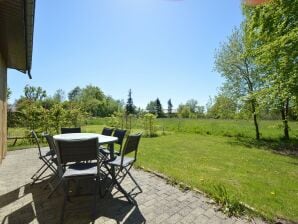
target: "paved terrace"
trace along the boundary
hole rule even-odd
[[[133,170],[133,174],[143,189],[143,193],[136,195],[137,206],[134,206],[128,203],[119,193],[114,196],[103,199],[98,199],[97,214],[95,223],[125,223],[129,224],[152,223],[258,223],[263,223],[259,220],[250,220],[230,218],[220,212],[215,210],[206,197],[192,191],[184,192],[166,183],[166,181],[158,177],[153,174],[138,170]],[[38,158],[36,149],[27,149],[9,152],[0,168],[0,223],[4,224],[21,223],[19,224],[36,223],[58,223],[62,204],[63,194],[61,190],[54,194],[52,198],[47,199],[50,190],[46,187],[49,180],[45,180],[31,186],[31,176],[41,164]],[[92,200],[92,196],[71,197],[71,202],[67,203],[65,213],[65,223],[90,223]],[[124,184],[124,188],[128,190],[132,188],[129,178]]]

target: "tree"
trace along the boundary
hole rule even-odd
[[[146,108],[147,112],[152,114],[156,115],[156,101],[151,101],[147,104]]]
[[[156,100],[156,114],[158,118],[160,118],[164,117],[164,114],[162,106],[160,101],[158,97]]]
[[[235,29],[229,38],[227,42],[222,44],[220,48],[216,53],[215,58],[215,69],[225,78],[224,91],[229,93],[233,98],[240,98],[244,99],[250,102],[251,106],[251,112],[253,117],[255,128],[256,135],[256,139],[260,138],[259,128],[257,118],[257,102],[254,93],[259,90],[262,84],[261,80],[261,76],[256,65],[255,66],[253,57],[248,56],[244,38],[242,28],[238,29]],[[222,96],[217,100],[223,100]]]
[[[90,85],[87,85],[86,87],[81,90],[81,94],[79,96],[79,101],[82,106],[86,112],[87,112],[93,116],[104,116],[101,112],[103,111],[105,96],[104,94],[99,87]]]
[[[167,103],[168,103],[168,110],[167,108],[168,112],[168,117],[172,117],[172,110],[173,106],[170,98]]]
[[[10,99],[10,97],[12,94],[12,92],[10,88],[7,88],[7,99]]]
[[[76,87],[68,93],[68,97],[69,101],[78,101],[82,91],[80,87],[78,86]]]
[[[24,92],[25,98],[31,101],[36,101],[40,100],[40,101],[44,99],[47,95],[45,89],[44,91],[41,87],[37,87],[26,85],[24,88]]]
[[[184,104],[180,104],[178,107],[177,112],[179,117],[186,118],[191,118],[193,114],[190,109],[190,107]]]
[[[129,90],[128,97],[126,105],[125,109],[126,107],[126,113],[127,115],[131,114],[135,114],[135,109],[136,111],[135,107],[136,108],[134,104],[133,105],[132,92],[130,88]]]
[[[197,100],[191,99],[186,102],[186,106],[188,106],[190,110],[191,113],[196,113],[197,112],[198,102]]]
[[[231,119],[235,117],[236,112],[237,108],[237,104],[230,98],[221,93],[219,95],[215,97],[213,101],[213,105],[209,107],[207,113],[208,117],[210,117],[218,119],[218,118],[225,119]]]
[[[53,98],[54,100],[58,102],[63,102],[65,99],[65,92],[61,89],[59,89],[54,93]]]
[[[298,0],[275,0],[258,7],[254,7],[244,6],[245,19],[245,30],[246,42],[250,49],[249,54],[255,57],[255,61],[262,69],[265,75],[264,78],[265,86],[264,90],[260,92],[259,96],[260,98],[270,102],[270,104],[280,109],[284,126],[284,138],[289,139],[288,117],[291,98],[294,102],[298,95],[298,40],[297,36],[298,30]]]

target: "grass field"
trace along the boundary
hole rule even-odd
[[[254,133],[253,124],[247,121],[199,120],[159,119],[157,123],[160,136],[155,138],[142,138],[139,152],[137,165],[166,175],[175,182],[181,182],[205,192],[213,197],[217,197],[219,193],[216,187],[220,186],[226,189],[229,198],[242,202],[254,208],[261,214],[269,219],[281,218],[298,222],[298,156],[277,154],[274,149],[284,150],[290,148],[297,151],[297,144],[298,122],[290,122],[290,135],[293,139],[287,142],[281,141],[282,133],[279,121],[261,121],[260,125],[263,140],[258,142],[254,140]],[[94,119],[81,129],[85,132],[96,132],[100,133],[107,119]],[[132,132],[140,131],[141,125],[134,120]],[[9,129],[10,134],[21,134],[25,130],[19,129]],[[24,147],[21,142],[12,149]]]
[[[205,136],[193,134],[179,134],[181,133],[153,138],[143,138],[140,147],[138,165],[164,174],[170,177],[176,182],[182,182],[193,187],[201,190],[213,196],[218,193],[214,187],[220,185],[225,187],[230,197],[243,202],[255,208],[269,219],[273,219],[278,217],[298,221],[298,159],[294,157],[278,155],[270,151],[252,147],[249,148],[238,143],[237,139],[217,136]]]

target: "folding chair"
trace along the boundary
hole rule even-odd
[[[63,128],[62,126],[61,130],[61,134],[76,133],[81,133],[81,128],[80,127],[70,128]]]
[[[121,153],[123,142],[125,136],[127,131],[126,130],[116,129],[115,130],[113,134],[113,136],[118,138],[117,142],[113,143],[119,145],[119,150],[118,152],[114,152],[115,155],[120,155]],[[110,154],[110,150],[109,149],[110,145],[109,145],[106,147],[100,146],[100,149],[103,154],[108,156]]]
[[[55,154],[53,150],[49,149],[51,150],[44,151],[46,150],[41,150],[38,138],[35,132],[32,129],[31,134],[37,145],[38,151],[38,155],[40,160],[42,160],[43,164],[32,176],[31,178],[33,181],[31,184],[33,185],[36,181],[41,180],[41,176],[49,169],[53,171],[54,174],[56,174],[56,169],[53,165],[54,161],[53,159]]]
[[[134,200],[129,193],[126,192],[121,185],[122,182],[127,175],[129,176],[136,186],[136,187],[132,189],[130,192],[131,194],[135,189],[136,188],[138,188],[141,193],[143,191],[137,182],[133,177],[130,172],[130,170],[135,162],[137,158],[137,154],[139,142],[141,137],[141,134],[136,134],[134,135],[130,135],[128,136],[123,149],[120,156],[118,156],[113,160],[109,160],[105,162],[107,170],[112,177],[112,182],[111,186],[107,189],[106,193],[112,190],[112,189],[115,185],[121,193],[122,192],[129,202],[134,202]],[[126,157],[126,155],[132,153],[134,153],[134,157]]]
[[[110,136],[111,136],[114,130],[114,128],[110,128],[104,127],[101,134],[103,135]]]
[[[60,176],[64,191],[64,198],[61,217],[61,222],[63,222],[64,216],[64,212],[66,205],[66,200],[68,199],[69,185],[69,180],[76,179],[88,178],[92,178],[95,180],[94,197],[94,208],[92,213],[95,217],[96,209],[96,203],[99,186],[99,182],[101,177],[101,171],[100,169],[103,163],[105,156],[99,153],[98,146],[98,138],[90,138],[92,139],[72,141],[60,140],[55,141],[56,145],[58,164],[59,176]],[[83,161],[92,161],[96,160],[96,163],[92,162],[88,163],[82,162]]]

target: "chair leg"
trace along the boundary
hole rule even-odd
[[[35,184],[36,181],[39,180],[42,175],[46,172],[49,167],[47,167],[49,166],[45,167],[43,171],[34,179],[33,178],[33,183],[32,181],[31,185]],[[45,165],[46,165],[46,164],[45,163]]]
[[[54,192],[56,192],[58,188],[61,184],[62,183],[62,179],[60,179],[56,186],[54,188],[50,193],[47,198],[48,198],[48,199],[52,197],[50,196],[52,196]]]
[[[99,177],[97,177],[95,178],[95,182],[94,197],[94,203],[93,207],[92,216],[93,221],[95,221],[96,217],[97,209],[97,196],[99,188]]]
[[[117,189],[125,196],[129,203],[134,204],[135,204],[135,202],[133,198],[127,193],[121,185],[122,179],[119,183],[118,181],[116,177],[118,177],[116,176],[120,173],[120,169],[115,175],[115,170],[113,168],[115,167],[111,167],[111,169],[108,169],[109,172],[112,177],[112,183],[110,187],[110,188],[114,188],[112,187],[117,186]]]
[[[64,218],[64,213],[66,205],[66,201],[68,200],[68,180],[66,179],[62,179],[63,186],[64,192],[64,197],[62,207],[60,221],[61,224],[63,224]]]
[[[143,191],[139,184],[137,182],[133,177],[129,171],[128,169],[127,173],[128,175],[135,184],[140,191],[141,194]]]
[[[38,175],[38,174],[44,167],[45,166],[47,165],[45,164],[44,164],[32,175],[31,179],[36,179],[34,177]]]

